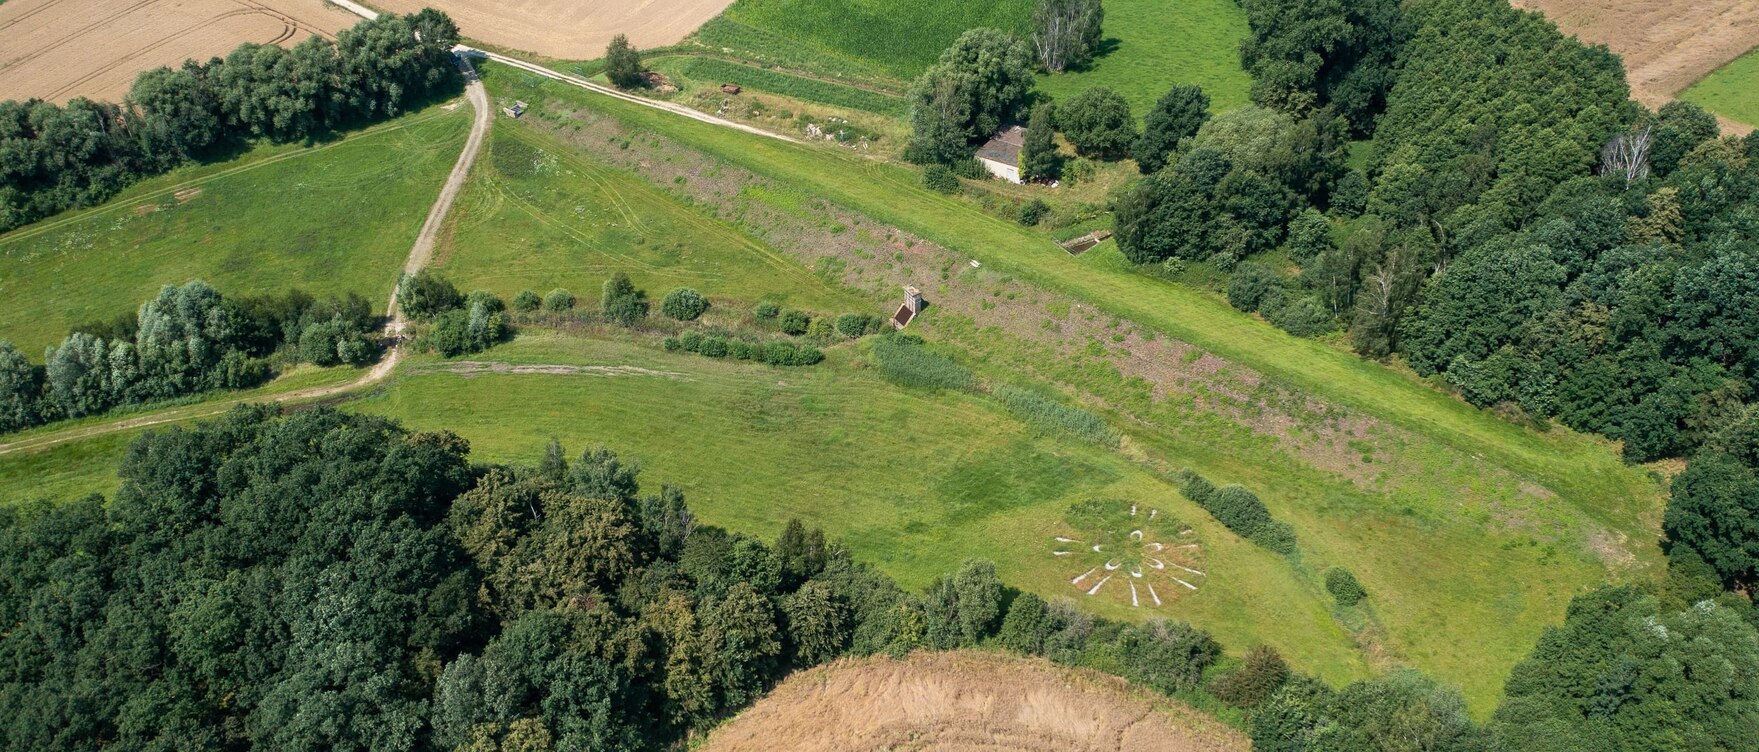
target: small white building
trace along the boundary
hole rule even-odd
[[[1020,175],[1020,155],[1027,130],[1020,126],[1012,126],[998,133],[981,147],[976,154],[977,158],[987,171],[999,178],[1017,184],[1022,182]]]

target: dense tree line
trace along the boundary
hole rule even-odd
[[[289,49],[271,44],[244,43],[225,57],[141,72],[123,103],[111,104],[77,98],[62,106],[40,100],[0,102],[0,232],[70,209],[101,203],[135,180],[161,173],[188,161],[223,156],[251,138],[288,142],[314,139],[336,130],[397,115],[407,107],[457,84],[448,51],[458,40],[457,26],[442,12],[427,9],[407,17],[387,14],[340,32],[334,42],[315,35]]]
[[[319,300],[296,289],[281,295],[227,298],[200,280],[180,286],[166,286],[136,311],[112,320],[78,325],[59,345],[48,348],[43,366],[34,365],[8,341],[0,341],[0,433],[62,419],[98,414],[116,407],[161,401],[205,391],[248,387],[264,382],[278,365],[305,362],[321,365],[362,364],[376,358],[380,349],[372,334],[380,321],[367,301],[356,294]]]
[[[567,750],[663,750],[753,701],[786,671],[843,656],[995,644],[1073,664],[1107,667],[1164,692],[1195,690],[1220,653],[1210,636],[1180,623],[1119,624],[1095,619],[1066,602],[1012,594],[987,562],[969,562],[922,593],[907,592],[796,521],[771,544],[697,523],[677,489],[643,493],[636,467],[601,447],[572,458],[554,441],[536,467],[472,466],[465,441],[449,433],[410,433],[390,421],[320,409],[280,418],[273,407],[253,405],[215,421],[146,435],[130,446],[115,498],[0,506],[0,704],[0,749],[174,748],[178,749]]]
[[[1298,116],[1319,108],[1330,108],[1346,119],[1357,133],[1371,132],[1397,74],[1396,58],[1405,30],[1398,0],[1305,0],[1297,3],[1280,0],[1240,0],[1252,31],[1241,45],[1242,66],[1253,76],[1252,100],[1262,106],[1279,109]]]

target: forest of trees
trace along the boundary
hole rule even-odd
[[[909,593],[795,521],[772,544],[697,523],[676,488],[642,489],[636,466],[599,447],[570,458],[554,440],[537,467],[471,465],[466,442],[449,433],[412,433],[387,420],[317,409],[281,418],[274,406],[245,406],[213,422],[147,434],[131,445],[113,498],[1,505],[0,509],[0,708],[0,749],[640,750],[665,748],[752,702],[786,671],[847,655],[998,644],[1072,663],[1105,663],[1162,692],[1193,690],[1220,653],[1213,639],[1187,625],[1157,621],[1135,626],[1095,620],[1072,605],[1009,592],[987,562],[969,562],[922,593]]]
[[[1244,2],[1253,29],[1241,58],[1255,76],[1255,106],[1213,118],[1166,153],[1163,169],[1149,169],[1155,150],[1138,155],[1149,177],[1114,197],[1119,247],[1138,265],[1174,258],[1209,262],[1230,274],[1229,301],[1297,335],[1345,330],[1356,350],[1369,357],[1401,356],[1417,373],[1443,381],[1475,405],[1505,407],[1620,440],[1632,461],[1685,456],[1746,409],[1759,385],[1759,289],[1751,270],[1759,251],[1759,137],[1719,137],[1715,118],[1691,103],[1675,102],[1651,113],[1631,100],[1618,57],[1561,34],[1548,20],[1495,0],[1419,0],[1408,3]],[[1365,170],[1347,168],[1348,138],[1373,134]],[[1291,274],[1253,259],[1272,250],[1285,254],[1299,272]]]
[[[1649,589],[1607,588],[1581,596],[1509,680],[1508,697],[1488,725],[1472,722],[1458,693],[1411,671],[1398,671],[1337,689],[1294,671],[1269,647],[1224,660],[1216,640],[1187,624],[1160,620],[1129,624],[1094,618],[1067,598],[1049,600],[1006,588],[988,562],[969,561],[919,594],[904,590],[816,530],[791,520],[772,544],[698,523],[675,487],[643,488],[637,466],[601,446],[570,455],[553,439],[537,466],[472,465],[467,442],[448,432],[412,433],[385,419],[317,409],[282,417],[274,405],[243,406],[212,422],[148,433],[129,448],[113,498],[0,504],[0,695],[0,750],[259,749],[522,751],[667,749],[754,701],[787,672],[844,656],[972,647],[1008,650],[1115,673],[1153,690],[1242,708],[1256,750],[1460,750],[1749,749],[1759,680],[1759,614],[1703,574],[1683,573]]]
[[[253,138],[281,142],[309,141],[337,130],[395,116],[411,105],[453,90],[461,80],[452,66],[450,51],[459,38],[455,24],[442,12],[428,9],[408,16],[385,14],[340,32],[334,42],[315,35],[289,49],[272,44],[244,43],[226,56],[203,63],[191,59],[178,69],[160,68],[140,73],[123,104],[76,98],[62,106],[40,100],[0,102],[0,232],[70,209],[98,204],[138,179],[160,174],[188,161],[225,157]]]
[[[369,302],[355,294],[318,300],[296,289],[283,294],[228,298],[199,279],[180,286],[164,286],[156,297],[117,319],[80,324],[57,346],[49,347],[43,365],[33,365],[10,341],[0,340],[0,434],[57,420],[96,414],[118,407],[163,401],[205,391],[256,386],[270,377],[278,367],[303,362],[323,366],[360,365],[377,358],[381,349],[373,334],[380,323]]]

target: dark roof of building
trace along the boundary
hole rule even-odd
[[[977,157],[983,159],[1011,166],[1018,166],[1020,153],[1027,130],[1020,126],[1012,126],[999,133],[984,144],[977,152]]]

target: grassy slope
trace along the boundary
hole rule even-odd
[[[1759,126],[1759,49],[1734,60],[1688,88],[1679,98],[1698,104],[1715,113],[1739,122]]]
[[[803,0],[739,0],[699,34],[707,45],[730,48],[762,60],[820,68],[832,75],[855,75],[870,70],[903,82],[914,78],[935,61],[943,50],[966,28],[989,25],[1025,36],[1031,31],[1032,0],[996,0],[950,4],[929,1],[841,0],[814,3]],[[1122,93],[1140,115],[1174,83],[1197,83],[1210,94],[1216,112],[1231,110],[1249,103],[1250,78],[1239,68],[1238,45],[1248,31],[1244,15],[1233,0],[1190,0],[1171,9],[1163,0],[1107,0],[1104,33],[1110,50],[1085,70],[1040,77],[1038,89],[1056,98],[1066,98],[1090,86],[1105,85]]]
[[[1161,0],[1106,0],[1104,30],[1106,39],[1116,41],[1117,47],[1098,59],[1087,70],[1039,76],[1037,89],[1058,99],[1066,99],[1091,86],[1108,86],[1123,95],[1140,118],[1172,84],[1199,84],[1211,98],[1213,112],[1226,112],[1249,104],[1251,80],[1239,65],[1239,44],[1249,31],[1244,13],[1234,0],[1190,0],[1171,7]]]
[[[912,79],[936,60],[942,51],[966,29],[983,26],[1023,33],[1028,29],[1032,5],[1031,0],[969,0],[952,4],[933,0],[739,0],[725,11],[724,18],[778,35],[823,54],[875,67],[898,79]]]
[[[540,331],[477,357],[511,362],[628,365],[681,374],[675,379],[647,376],[489,375],[467,378],[431,369],[432,361],[419,360],[386,389],[347,408],[396,417],[412,427],[452,430],[470,440],[476,460],[536,462],[549,436],[559,437],[572,451],[602,443],[643,464],[643,484],[676,483],[685,490],[695,513],[710,523],[770,538],[794,516],[846,540],[860,559],[876,563],[911,587],[920,587],[972,555],[995,560],[1007,583],[1048,594],[1080,596],[1066,581],[1075,574],[1050,555],[1050,537],[1068,503],[1091,497],[1123,498],[1156,504],[1192,524],[1207,548],[1212,583],[1161,610],[1133,609],[1105,594],[1082,602],[1107,615],[1134,618],[1155,614],[1187,619],[1212,631],[1233,650],[1268,641],[1304,668],[1336,681],[1362,676],[1365,666],[1316,593],[1282,560],[1231,535],[1162,482],[1115,454],[1038,439],[993,403],[968,396],[900,389],[855,366],[847,345],[817,368],[783,369],[662,352],[650,346],[569,338]]]
[[[525,127],[495,128],[489,154],[479,161],[454,211],[434,265],[464,289],[487,289],[509,299],[523,288],[543,293],[558,286],[572,291],[589,307],[596,307],[599,288],[612,271],[623,270],[656,301],[673,287],[690,286],[714,299],[770,297],[813,310],[834,310],[842,300],[806,270],[719,221],[709,218],[628,174],[590,162]]]
[[[34,359],[73,325],[126,312],[152,296],[161,285],[202,278],[228,294],[267,292],[298,286],[315,294],[355,291],[377,301],[393,282],[414,235],[460,149],[468,127],[468,108],[448,112],[436,107],[314,147],[266,147],[232,161],[185,170],[142,183],[101,207],[61,216],[0,236],[0,314],[0,338],[9,338]],[[182,204],[172,194],[190,186],[202,192]]]
[[[1141,432],[1143,444],[1180,463],[1261,489],[1276,512],[1296,523],[1317,564],[1346,563],[1368,574],[1398,654],[1465,687],[1475,709],[1485,713],[1494,704],[1506,669],[1528,649],[1542,626],[1557,619],[1572,592],[1607,576],[1587,555],[1583,539],[1546,544],[1519,532],[1508,533],[1497,519],[1514,488],[1492,488],[1493,483],[1532,485],[1546,490],[1523,511],[1545,523],[1564,518],[1626,539],[1642,563],[1653,563],[1658,486],[1639,470],[1624,466],[1602,441],[1565,432],[1537,433],[1469,407],[1402,374],[1317,342],[1292,338],[1205,295],[1134,274],[1114,251],[1070,258],[1033,232],[980,213],[967,203],[922,191],[914,172],[826,150],[771,143],[548,86],[518,91],[520,98],[564,97],[610,113],[640,128],[651,128],[733,162],[965,252],[996,269],[1097,304],[1107,311],[1237,361],[1292,387],[1364,411],[1416,437],[1397,452],[1420,469],[1435,463],[1434,479],[1419,478],[1420,489],[1382,495],[1357,492],[1347,482],[1275,456],[1275,449],[1230,436],[1230,428],[1179,423],[1186,417],[1170,412],[1156,416],[1164,427]],[[1504,481],[1475,480],[1478,464],[1503,470]],[[1032,354],[982,353],[998,363]]]

